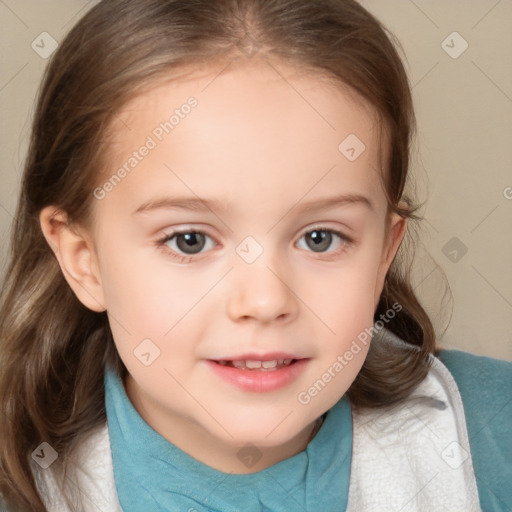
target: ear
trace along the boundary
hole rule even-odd
[[[383,289],[386,276],[399,248],[405,234],[406,230],[407,221],[396,213],[392,213],[389,222],[386,238],[383,244],[383,249],[381,262],[379,266],[374,301],[374,307],[377,307]]]
[[[39,218],[42,232],[55,255],[66,280],[79,300],[88,308],[97,312],[105,311],[103,291],[94,248],[91,240],[84,229],[80,230],[77,226],[71,224],[66,213],[53,206],[47,206],[41,212]]]

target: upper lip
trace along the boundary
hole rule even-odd
[[[243,354],[239,356],[228,357],[224,357],[212,359],[218,361],[233,361],[240,360],[245,361],[249,360],[256,361],[269,361],[285,359],[301,359],[303,358],[294,354],[279,352],[271,352],[273,353],[259,354],[252,353],[248,354]]]

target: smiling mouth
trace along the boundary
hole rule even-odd
[[[276,371],[290,366],[296,363],[299,360],[287,358],[289,359],[283,359],[267,360],[263,361],[259,360],[219,360],[214,362],[220,365],[250,371]]]
[[[289,385],[303,374],[308,367],[311,358],[303,358],[295,354],[285,353],[274,353],[272,354],[242,354],[233,359],[224,358],[220,359],[210,359],[206,361],[208,366],[213,370],[215,374],[229,384],[237,387],[245,392],[258,393],[263,393],[275,391]]]

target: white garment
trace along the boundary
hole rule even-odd
[[[441,361],[433,357],[433,364],[427,376],[406,401],[395,406],[381,409],[368,409],[357,412],[353,410],[353,448],[348,506],[346,512],[381,512],[385,511],[416,512],[481,512],[462,402],[456,383],[448,370]]]
[[[123,512],[118,501],[114,477],[110,443],[107,424],[106,423],[91,433],[81,442],[76,459],[77,463],[69,463],[69,474],[65,480],[66,492],[72,503],[66,503],[63,494],[49,470],[41,468],[31,459],[30,463],[39,489],[48,512]]]
[[[406,401],[396,406],[377,409],[353,410],[353,447],[347,512],[444,512],[481,512],[471,457],[464,413],[461,398],[455,381],[443,363],[432,356],[433,364],[427,376]],[[65,481],[74,493],[74,504],[66,505],[48,471],[31,461],[33,471],[49,512],[122,512],[116,493],[107,424],[86,437],[80,446],[79,455],[84,463],[70,466],[74,472]]]

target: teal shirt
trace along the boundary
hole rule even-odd
[[[140,416],[127,397],[121,380],[111,371],[105,373],[106,406],[116,486],[120,503],[125,512],[182,510],[188,512],[286,512],[292,510],[317,511],[344,511],[348,502],[352,440],[352,421],[349,401],[344,397],[329,410],[321,429],[303,452],[256,473],[243,475],[223,473],[197,461],[154,431]],[[453,376],[459,388],[465,412],[470,446],[482,510],[486,512],[512,512],[512,365],[507,362],[454,350],[443,350],[436,354]]]
[[[121,379],[111,371],[107,371],[105,377],[106,407],[114,473],[119,502],[125,512],[158,511],[206,512],[261,512],[324,511],[345,510],[347,504],[352,442],[352,422],[349,401],[344,397],[328,411],[321,429],[308,445],[305,450],[268,468],[252,474],[229,474],[214,469],[198,461],[168,441],[150,427],[135,410],[126,394]],[[239,455],[257,455],[257,448],[249,446]],[[333,481],[337,481],[340,485],[333,485]]]

